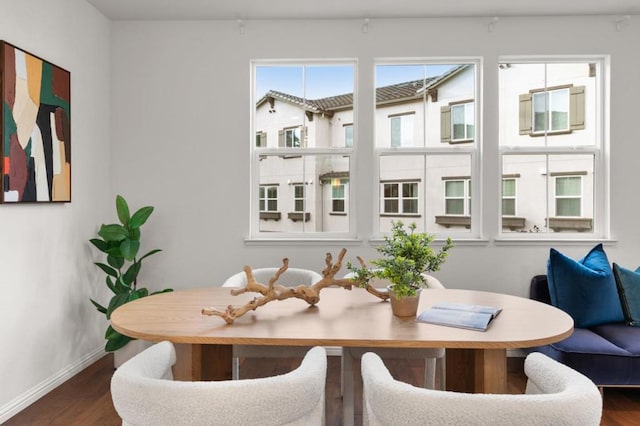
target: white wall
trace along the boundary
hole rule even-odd
[[[110,101],[109,22],[83,0],[3,0],[0,4],[0,38],[66,69],[71,72],[71,97],[72,202],[68,204],[0,205],[0,345],[0,423],[49,390],[103,355],[105,320],[89,303],[89,297],[106,298],[105,285],[92,263],[93,255],[87,242],[96,231],[99,223],[114,219],[110,174]]]
[[[123,193],[135,207],[149,203],[157,208],[144,230],[145,245],[165,250],[147,261],[141,280],[152,289],[171,286],[177,288],[216,285],[247,263],[256,267],[276,264],[285,256],[291,257],[290,266],[321,269],[328,250],[335,255],[345,245],[352,260],[356,254],[368,259],[376,255],[368,242],[374,225],[370,207],[377,189],[372,174],[373,153],[364,150],[358,157],[353,185],[362,195],[355,212],[360,242],[247,244],[249,217],[249,143],[255,139],[250,130],[250,60],[264,58],[358,58],[359,66],[359,141],[373,141],[373,58],[384,57],[476,56],[484,57],[484,190],[483,241],[459,242],[438,276],[448,287],[490,290],[526,296],[531,275],[543,273],[551,245],[575,257],[584,254],[595,242],[565,244],[542,242],[515,246],[492,241],[499,224],[497,216],[500,182],[498,174],[497,63],[499,55],[534,54],[610,54],[612,59],[611,156],[611,187],[628,189],[611,193],[611,223],[613,242],[606,247],[611,259],[631,268],[640,264],[640,231],[636,220],[640,201],[629,192],[629,182],[639,182],[636,99],[640,97],[638,81],[640,24],[637,16],[621,31],[615,32],[615,17],[539,18],[502,18],[491,33],[487,28],[489,19],[371,20],[368,33],[361,33],[362,21],[247,21],[242,35],[236,22],[114,22],[110,30],[104,19],[79,0],[57,0],[54,5],[44,0],[11,0],[0,5],[0,36],[72,70],[73,203],[61,206],[0,206],[3,239],[0,311],[2,347],[0,354],[0,407],[64,369],[73,367],[102,344],[103,322],[86,300],[104,289],[91,263],[92,252],[86,242],[100,222],[112,219],[113,193]],[[14,249],[6,241],[21,242]],[[112,113],[111,127],[104,118]],[[109,81],[109,58],[113,73]]]
[[[157,206],[157,215],[147,227],[148,240],[166,251],[148,263],[145,278],[155,284],[177,288],[216,285],[246,264],[257,267],[275,264],[288,255],[291,266],[322,269],[326,251],[336,253],[346,244],[351,260],[358,254],[370,259],[376,255],[368,243],[373,227],[370,213],[375,191],[371,152],[360,152],[355,169],[362,198],[357,205],[357,227],[362,243],[308,243],[246,244],[249,220],[249,143],[254,140],[250,132],[250,60],[280,58],[357,58],[359,70],[359,139],[362,144],[372,140],[373,105],[372,96],[374,57],[483,56],[484,126],[484,241],[477,243],[460,242],[438,275],[449,287],[482,289],[526,296],[531,275],[545,272],[549,249],[552,245],[576,257],[586,252],[595,242],[564,244],[544,242],[513,246],[492,241],[498,230],[497,210],[500,185],[497,154],[498,124],[497,113],[498,55],[610,54],[612,63],[611,182],[613,189],[639,179],[635,161],[640,153],[635,136],[635,101],[640,93],[637,77],[640,59],[636,46],[640,31],[640,24],[632,17],[630,25],[617,33],[614,17],[579,17],[571,18],[505,18],[489,33],[487,19],[373,20],[366,35],[361,32],[362,21],[246,21],[243,35],[235,22],[116,22],[113,29],[114,57],[114,188]],[[625,191],[611,191],[612,237],[619,241],[606,246],[612,260],[634,267],[640,264],[640,230],[635,223],[640,202]]]

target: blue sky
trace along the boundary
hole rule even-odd
[[[354,78],[354,67],[343,65],[319,66],[295,66],[278,65],[274,66],[256,66],[256,99],[260,99],[268,90],[274,90],[309,99],[316,99],[353,92]],[[424,78],[425,70],[428,77],[441,74],[454,65],[377,65],[376,70],[376,88],[392,84]]]

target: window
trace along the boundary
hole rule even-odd
[[[407,114],[403,115],[390,117],[390,138],[392,147],[408,147],[413,146],[414,132],[414,124],[413,115]]]
[[[298,148],[301,146],[302,134],[300,126],[295,128],[288,128],[283,130],[282,133],[283,137],[282,142],[282,146],[289,148]]]
[[[260,212],[274,212],[278,211],[278,186],[269,186],[265,185],[259,187],[259,206]]]
[[[462,180],[445,180],[445,214],[450,215],[469,215],[471,204],[471,196],[470,191],[471,187],[469,179]]]
[[[559,176],[555,178],[555,211],[557,216],[580,217],[581,213],[582,185],[582,176]]]
[[[256,133],[256,147],[265,147],[267,146],[266,137],[266,133],[261,131],[257,132]]]
[[[461,104],[451,106],[452,141],[457,141],[470,140],[474,139],[475,127],[475,118],[474,105],[471,101],[467,103]]]
[[[568,116],[569,112],[569,89],[545,91],[538,93],[533,93],[533,133],[548,132],[567,131],[569,128]]]
[[[353,147],[353,125],[351,124],[349,125],[345,125],[344,128],[344,139],[345,141],[344,146],[347,147]]]
[[[345,184],[338,179],[331,184],[332,194],[332,213],[345,213]]]
[[[585,86],[569,84],[570,85],[531,89],[528,93],[519,95],[519,134],[535,136],[558,133],[570,133],[575,130],[585,130]],[[582,76],[576,73],[573,77],[577,81],[582,81]],[[595,74],[588,77],[596,78]],[[553,64],[554,68],[558,65],[563,64]],[[568,68],[572,64],[565,64]],[[582,64],[587,67],[591,64]],[[554,74],[547,76],[553,78]]]
[[[374,121],[378,179],[380,183],[379,217],[377,222],[379,234],[389,232],[395,216],[407,215],[412,217],[406,222],[415,222],[418,230],[449,237],[457,232],[466,238],[472,232],[479,236],[478,226],[473,226],[470,196],[472,177],[479,173],[480,161],[475,161],[481,155],[476,135],[477,112],[474,107],[479,98],[479,91],[477,82],[478,62],[473,60],[454,63],[420,60],[412,63],[380,60],[375,69],[376,103]],[[443,177],[468,176],[459,189],[455,183],[443,184]],[[457,189],[462,192],[461,199],[453,195]],[[458,215],[466,215],[462,221]]]
[[[383,197],[383,213],[388,214],[418,214],[418,182],[399,182],[397,183],[383,183],[382,187]]]
[[[606,58],[555,58],[545,61],[509,57],[501,59],[499,66],[499,148],[502,172],[502,233],[512,233],[512,237],[535,238],[534,233],[543,237],[562,232],[562,238],[578,238],[577,233],[598,233],[596,237],[607,237],[605,183],[607,155],[603,155],[606,145],[604,137],[604,101]],[[518,176],[517,182],[503,176]]]
[[[516,216],[516,178],[502,178],[502,216]]]
[[[294,185],[294,212],[305,212],[305,185]]]
[[[355,61],[304,60],[300,61],[252,61],[252,107],[251,125],[256,138],[251,145],[251,220],[250,237],[275,239],[293,237],[338,238],[353,238],[355,234],[349,212],[353,211],[348,204],[350,199],[347,188],[333,190],[327,183],[335,178],[348,180],[354,149],[354,128],[357,124],[353,100],[357,98],[355,87]],[[281,210],[286,210],[286,221],[270,211],[263,211],[269,204],[268,195],[262,187],[275,186],[279,188],[277,204]],[[338,214],[332,214],[335,209],[340,210]],[[347,93],[353,96],[339,96]]]

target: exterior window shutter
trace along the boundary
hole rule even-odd
[[[282,128],[278,133],[278,147],[284,147],[285,145],[284,131]]]
[[[300,146],[303,147],[307,147],[307,127],[305,126],[301,126],[300,129]]]
[[[580,130],[585,128],[585,86],[570,87],[570,130]]]
[[[441,143],[451,143],[451,107],[448,105],[441,107]]]
[[[529,93],[519,95],[519,135],[527,135],[532,133],[532,95],[533,94]]]

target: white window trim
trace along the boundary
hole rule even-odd
[[[443,181],[444,189],[444,214],[447,216],[470,216],[471,212],[469,207],[472,207],[470,190],[471,184],[471,179],[446,179]],[[446,192],[446,188],[447,184],[453,182],[463,182],[463,193],[462,197],[447,197]],[[463,213],[461,214],[447,213],[446,201],[450,199],[455,200],[463,199]]]
[[[473,123],[474,129],[474,133],[470,138],[467,134],[467,126],[470,124],[467,117],[471,114],[466,113],[469,107],[473,107],[474,113],[470,115],[472,116],[475,121],[475,102],[473,101],[468,102],[453,104],[450,106],[451,110],[451,142],[457,143],[467,141],[472,141],[475,139],[476,127],[475,123]],[[457,108],[464,108],[464,122],[465,134],[463,138],[454,138],[455,133],[454,130],[454,122],[453,117],[454,115],[453,110]]]
[[[264,201],[264,203],[265,209],[260,209],[260,212],[278,212],[279,202],[278,186],[276,185],[270,185],[266,184],[264,185],[260,185],[260,188],[264,188],[264,193],[265,197],[259,197],[259,201]],[[274,200],[274,198],[272,198],[268,197],[268,189],[270,188],[275,188],[276,192],[276,198],[275,196],[276,205],[276,209],[274,210],[269,210],[268,205],[270,200]]]
[[[347,213],[348,201],[347,192],[348,194],[348,186],[347,188],[348,183],[341,180],[338,181],[340,182],[335,185],[332,181],[331,186],[331,213],[345,214]],[[333,191],[336,186],[342,186],[343,190],[343,197],[339,198],[335,198]],[[334,210],[334,201],[338,201],[343,200],[343,210],[340,211]]]
[[[439,146],[426,147],[394,148],[375,147],[374,154],[375,177],[380,178],[380,156],[421,154],[425,157],[430,154],[462,155],[470,157],[471,177],[473,184],[472,190],[477,201],[472,204],[471,213],[471,228],[467,231],[463,231],[452,228],[438,232],[429,231],[426,221],[432,219],[423,214],[420,221],[428,232],[433,233],[437,242],[450,237],[458,241],[465,241],[471,244],[486,241],[483,236],[482,218],[483,194],[482,164],[483,152],[483,110],[483,57],[453,57],[435,58],[380,58],[374,59],[374,67],[378,65],[422,64],[430,65],[455,64],[470,64],[474,66],[474,78],[476,85],[474,89],[475,138],[472,144],[456,144],[445,147]],[[374,234],[372,240],[376,241],[383,239],[384,235],[379,226],[382,213],[381,200],[376,203],[378,210],[373,218],[374,224]],[[379,194],[380,189],[378,180],[374,178],[374,194]],[[422,182],[426,182],[426,167]],[[424,208],[420,204],[419,211]],[[421,185],[424,191],[425,184]],[[416,218],[415,222],[420,222]],[[374,136],[373,140],[378,139]]]
[[[307,189],[304,183],[298,184],[292,184],[292,197],[293,201],[292,212],[299,213],[303,213],[307,212]],[[296,196],[296,191],[298,188],[302,188],[302,197]],[[303,208],[301,210],[297,208],[298,201],[302,201]]]
[[[277,233],[260,230],[259,205],[257,190],[260,184],[259,156],[283,155],[283,150],[286,150],[286,155],[325,155],[349,157],[349,172],[354,174],[354,166],[357,161],[357,151],[353,148],[330,147],[320,148],[261,148],[255,147],[255,116],[256,112],[254,103],[256,68],[261,66],[340,65],[352,66],[354,70],[353,117],[354,146],[358,145],[358,126],[356,118],[359,110],[358,101],[358,58],[346,58],[335,59],[326,58],[273,59],[257,59],[251,61],[251,76],[250,131],[252,141],[250,155],[250,178],[251,184],[249,195],[250,222],[248,235],[245,240],[247,243],[268,244],[280,241],[287,243],[293,241],[314,244],[314,242],[339,241],[344,244],[361,241],[357,235],[356,223],[357,219],[357,207],[353,197],[349,197],[348,215],[349,230],[345,232],[281,232]],[[358,191],[357,179],[350,179],[350,191]]]
[[[554,203],[553,208],[555,217],[572,218],[579,218],[583,217],[584,208],[583,204],[584,200],[584,189],[583,187],[584,183],[583,176],[579,175],[567,175],[563,176],[555,176],[553,181],[554,195]],[[557,193],[557,183],[558,179],[565,179],[568,178],[578,178],[580,182],[580,195],[565,195],[559,196]],[[560,199],[580,199],[580,215],[574,216],[566,216],[558,214],[557,201]]]
[[[501,190],[501,204],[500,217],[517,217],[518,213],[518,178],[514,177],[503,177],[501,183],[502,183],[506,180],[514,180],[514,196],[505,196]],[[513,199],[514,201],[514,215],[505,214],[502,208],[502,202],[506,199],[508,200]]]
[[[567,110],[567,115],[570,115],[570,92],[569,88],[562,88],[558,89],[546,90],[532,93],[532,102],[531,133],[537,135],[558,133],[562,132],[566,132],[570,130],[570,120],[567,116],[566,127],[561,129],[551,129],[551,124],[552,118],[549,109],[550,108],[549,99],[552,93],[564,92],[566,95]],[[535,116],[536,112],[535,107],[535,96],[546,95],[545,103],[546,123],[547,128],[542,130],[535,130],[535,124],[536,123]]]
[[[420,214],[420,199],[421,187],[420,182],[413,180],[406,180],[408,181],[380,182],[380,195],[381,204],[380,206],[381,214],[387,216],[414,216]],[[403,192],[403,184],[415,184],[417,187],[417,197],[404,197]],[[394,198],[384,197],[384,189],[385,185],[396,185],[398,190],[398,197]],[[417,212],[404,212],[403,205],[404,200],[417,200]],[[384,211],[384,205],[386,200],[398,200],[398,212],[390,212]]]
[[[503,231],[501,224],[497,221],[497,227],[499,231],[493,240],[500,244],[543,244],[563,242],[583,242],[589,244],[593,242],[612,241],[610,233],[610,166],[609,162],[610,140],[610,114],[605,105],[610,105],[610,55],[565,55],[561,56],[500,56],[497,64],[508,63],[544,63],[548,64],[574,62],[597,63],[597,73],[602,77],[598,80],[596,110],[595,116],[599,118],[596,136],[595,146],[583,146],[573,148],[553,147],[538,148],[534,147],[520,147],[498,146],[499,157],[498,162],[499,172],[502,176],[503,158],[505,154],[517,155],[544,154],[587,154],[592,153],[594,157],[594,175],[600,177],[594,180],[594,207],[593,228],[592,232],[578,232],[572,233],[562,232],[523,233],[513,232],[507,233]],[[502,221],[501,214],[496,220]]]

